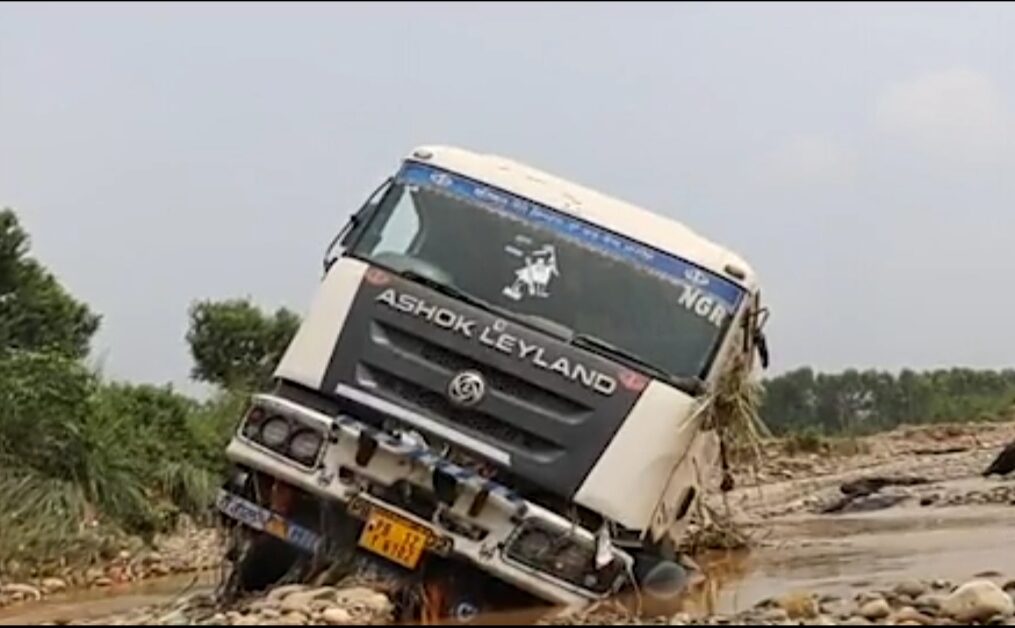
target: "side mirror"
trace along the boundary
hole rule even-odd
[[[770,359],[766,336],[762,331],[758,330],[755,334],[755,343],[763,370],[768,368]]]

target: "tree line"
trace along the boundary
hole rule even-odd
[[[977,370],[965,368],[940,369],[920,372],[906,369],[896,374],[884,371],[850,369],[838,374],[816,373],[806,366],[765,381],[761,417],[775,433],[810,431],[827,434],[867,434],[891,429],[901,424],[914,424],[961,421],[995,421],[1015,419],[1015,369],[995,370]]]

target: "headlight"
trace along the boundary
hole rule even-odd
[[[314,463],[316,459],[322,443],[322,437],[318,432],[310,430],[302,430],[294,435],[289,446],[289,455],[296,460],[306,465],[310,465]]]
[[[269,447],[276,449],[281,447],[285,444],[289,437],[290,429],[288,421],[282,417],[276,416],[265,422],[261,428],[260,433],[262,442]]]

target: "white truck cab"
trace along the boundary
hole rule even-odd
[[[311,568],[297,557],[356,555],[358,560],[379,560],[403,578],[427,580],[427,574],[462,572],[437,565],[461,565],[545,602],[573,607],[604,599],[635,581],[662,591],[694,502],[718,464],[718,438],[705,419],[717,378],[737,359],[752,359],[758,340],[759,287],[753,271],[743,259],[678,222],[510,160],[451,147],[431,146],[416,148],[346,226],[326,256],[326,273],[303,323],[278,366],[273,390],[255,396],[226,452],[237,471],[220,495],[219,507],[250,539],[279,538],[294,548],[301,578]]]

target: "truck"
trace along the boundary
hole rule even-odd
[[[718,385],[733,371],[743,378],[767,352],[762,326],[766,317],[755,272],[737,254],[695,233],[680,222],[509,159],[450,146],[422,146],[411,151],[342,228],[325,253],[323,278],[301,324],[277,365],[271,387],[252,395],[225,453],[231,467],[216,504],[230,532],[231,590],[252,590],[284,582],[325,582],[371,572],[402,596],[399,608],[410,615],[468,620],[481,612],[527,601],[553,608],[580,609],[631,590],[665,600],[679,594],[688,574],[679,552],[695,504],[709,488],[723,462],[721,433],[714,414]]]

